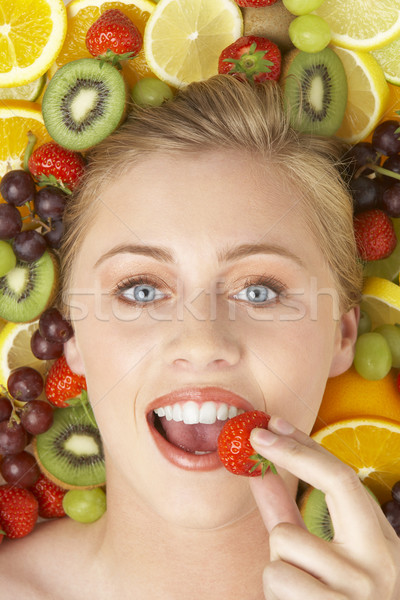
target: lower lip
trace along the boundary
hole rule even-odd
[[[159,451],[168,461],[179,468],[191,471],[212,471],[223,467],[217,451],[208,454],[198,455],[185,451],[167,441],[156,429],[153,423],[154,417],[153,413],[150,413],[148,420],[151,433]]]

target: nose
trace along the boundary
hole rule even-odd
[[[168,364],[188,370],[190,369],[198,371],[207,368],[225,368],[235,366],[241,359],[241,345],[239,336],[235,334],[234,320],[229,319],[228,308],[224,302],[220,302],[215,309],[210,308],[210,295],[203,293],[190,305],[185,304],[179,315],[172,325],[172,331],[164,351],[164,358]]]

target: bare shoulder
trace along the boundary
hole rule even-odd
[[[61,600],[74,597],[74,589],[84,572],[85,565],[91,563],[100,528],[96,524],[84,525],[67,518],[63,519],[48,521],[37,524],[33,532],[24,538],[16,540],[4,540],[0,547],[0,579],[2,583],[2,600],[14,600],[17,594],[25,600]]]

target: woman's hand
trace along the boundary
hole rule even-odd
[[[364,488],[355,472],[305,434],[277,417],[273,416],[269,424],[269,431],[258,429],[253,430],[250,440],[255,450],[283,469],[324,492],[336,535],[330,543],[307,532],[295,501],[288,492],[282,479],[269,471],[264,478],[251,478],[250,484],[257,503],[270,537],[270,563],[265,567],[263,580],[265,599],[273,600],[400,600],[400,540],[378,505]]]

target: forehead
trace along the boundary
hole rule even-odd
[[[283,169],[240,151],[209,151],[201,153],[168,155],[158,154],[142,160],[123,175],[110,182],[102,192],[98,200],[91,229],[83,244],[93,261],[117,242],[172,245],[181,258],[192,252],[205,256],[228,245],[239,242],[281,244],[294,253],[301,251],[306,260],[319,258],[322,262],[322,253],[312,236],[306,234],[303,204],[299,192],[290,183]]]

